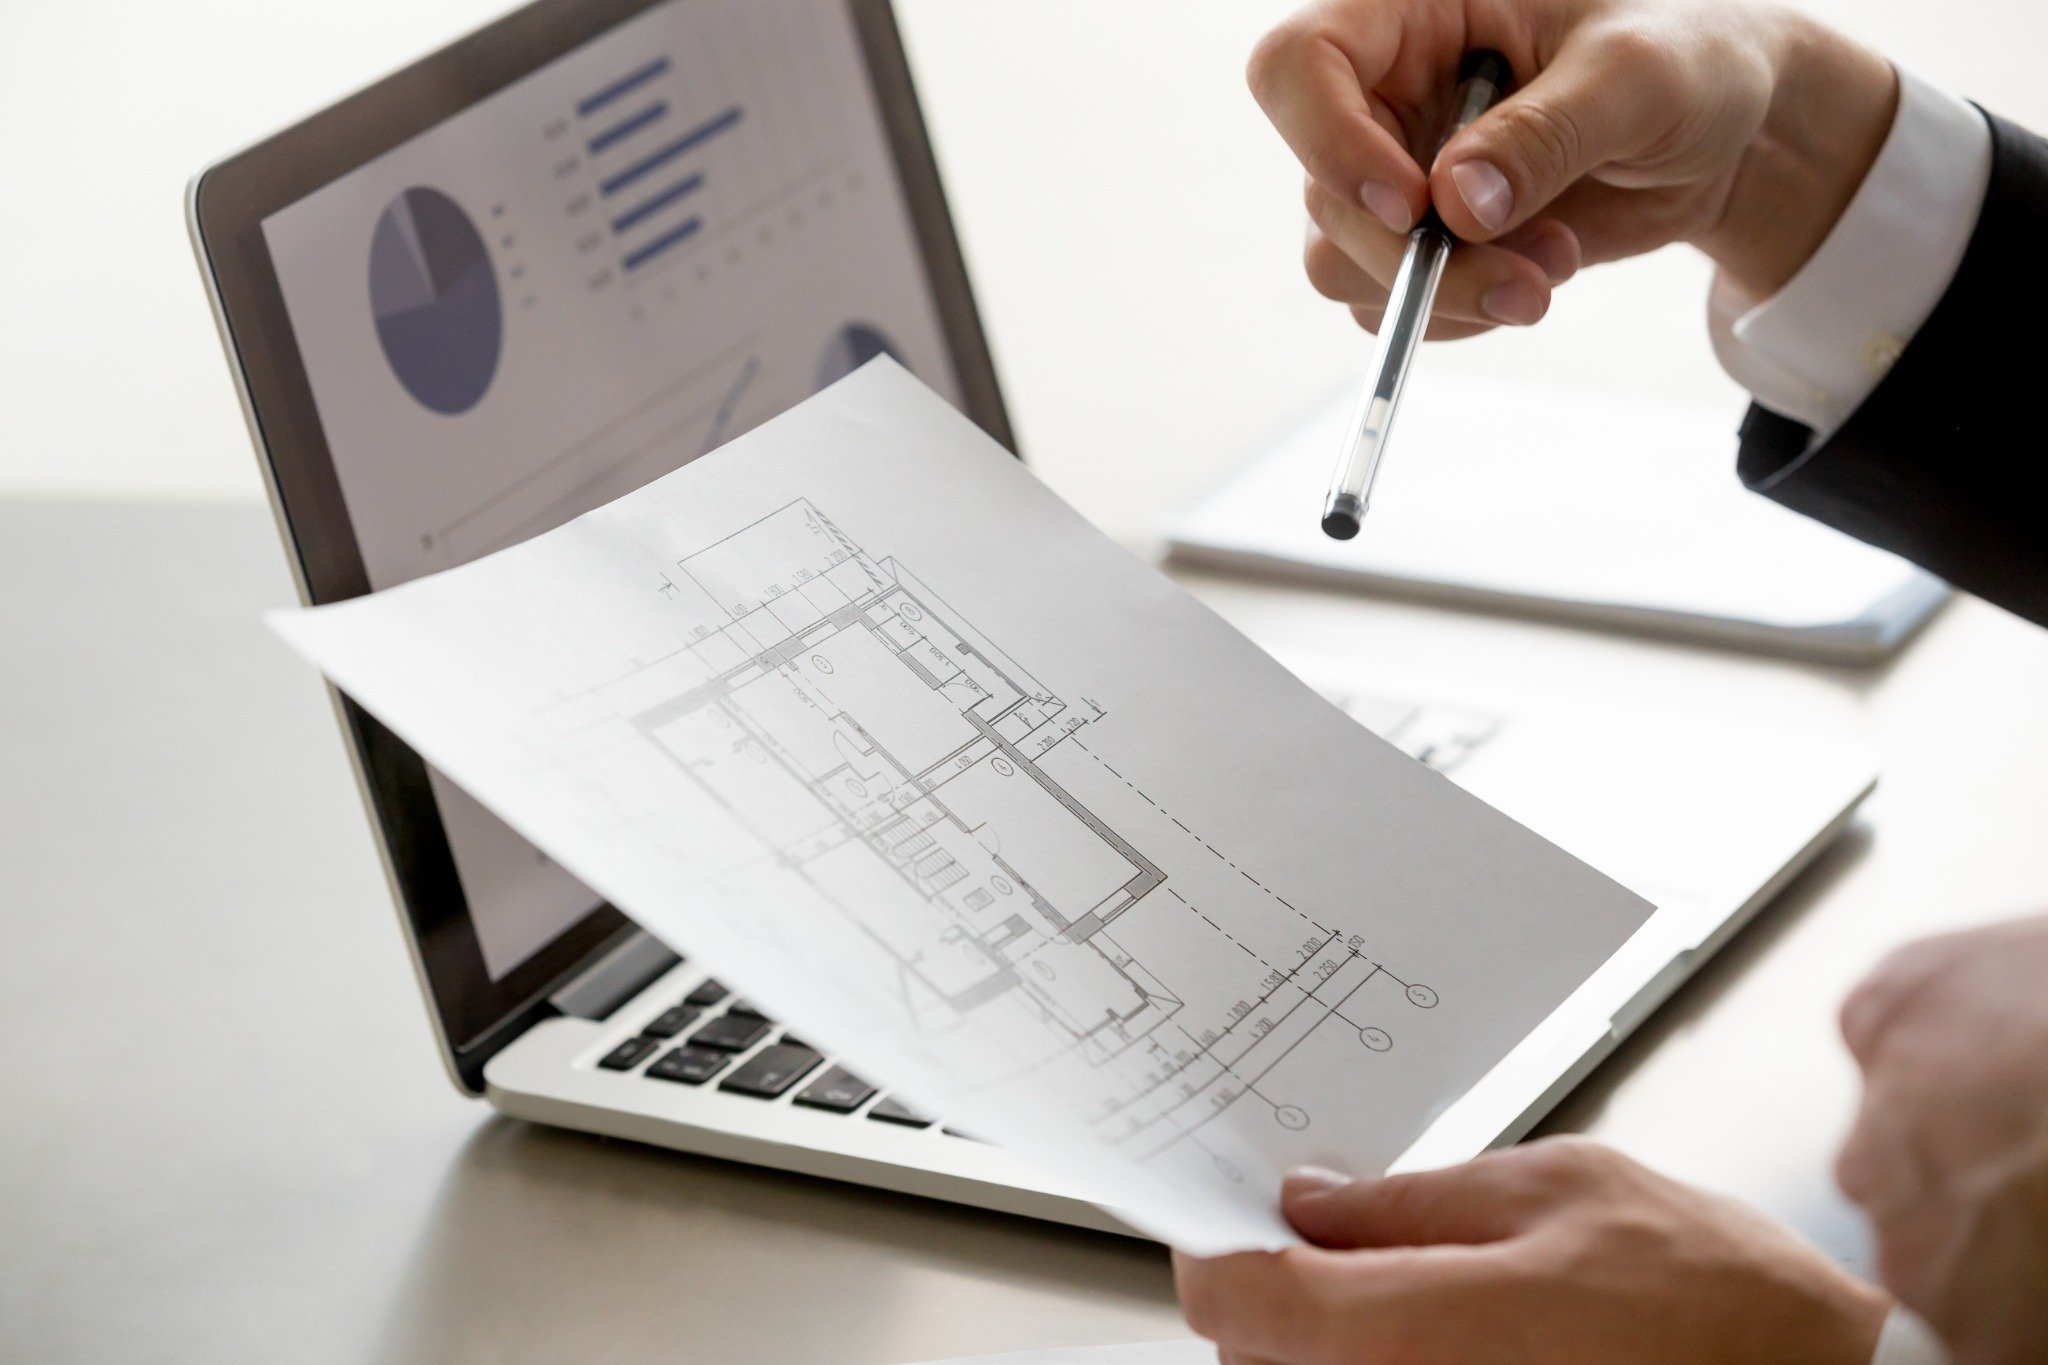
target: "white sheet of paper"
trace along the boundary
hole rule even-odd
[[[987,437],[893,363],[882,360],[775,421],[619,501],[508,551],[368,598],[274,617],[275,627],[349,694],[525,836],[643,925],[884,1086],[1070,1178],[1151,1235],[1204,1254],[1294,1240],[1274,1209],[1284,1170],[1307,1161],[1364,1173],[1380,1171],[1642,924],[1651,907],[1365,731],[1164,577],[1103,537]]]

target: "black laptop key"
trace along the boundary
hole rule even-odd
[[[906,1126],[925,1128],[938,1121],[917,1111],[893,1097],[886,1096],[867,1112],[870,1119]]]
[[[632,1069],[660,1047],[658,1039],[642,1036],[635,1036],[619,1044],[599,1062],[600,1068],[617,1071],[627,1071]]]
[[[682,1003],[689,1006],[706,1007],[713,1005],[726,998],[730,991],[720,983],[714,979],[704,981],[691,991]]]
[[[810,1049],[779,1043],[766,1048],[750,1059],[720,1084],[720,1089],[764,1099],[776,1098],[787,1092],[795,1083],[818,1066],[824,1058]]]
[[[732,1002],[727,1008],[728,1014],[773,1022],[768,1015],[753,1004],[750,1000],[740,999]]]
[[[720,1015],[698,1030],[690,1039],[691,1044],[735,1053],[746,1051],[770,1033],[772,1026],[765,1021],[743,1016]]]
[[[714,1077],[732,1061],[730,1054],[699,1047],[685,1045],[671,1050],[649,1067],[645,1075],[650,1078],[696,1085],[702,1084]]]
[[[876,1093],[876,1088],[842,1067],[834,1066],[795,1097],[795,1104],[843,1114],[852,1112]]]
[[[678,1005],[662,1013],[643,1027],[643,1033],[648,1036],[661,1039],[672,1038],[692,1026],[702,1014],[700,1009],[686,1005]]]

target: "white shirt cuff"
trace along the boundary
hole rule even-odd
[[[1924,1321],[1903,1308],[1895,1307],[1887,1317],[1870,1365],[1949,1365],[1949,1357],[1945,1348]]]
[[[1822,440],[1836,430],[1876,387],[1948,290],[1976,227],[1990,177],[1992,152],[1989,124],[1976,108],[1900,69],[1900,96],[1893,126],[1871,170],[1821,247],[1777,294],[1759,304],[1717,276],[1710,304],[1710,329],[1721,366],[1763,405],[1811,427]]]

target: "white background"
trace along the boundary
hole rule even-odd
[[[1242,87],[1241,65],[1256,34],[1291,6],[1284,0],[898,0],[1019,433],[1036,468],[1086,513],[1118,535],[1136,539],[1357,367],[1359,345],[1346,318],[1301,281],[1298,175]],[[0,0],[0,115],[14,132],[0,242],[7,268],[0,319],[0,491],[257,501],[260,485],[182,229],[180,192],[191,171],[498,14],[499,0],[353,0],[353,4]],[[1726,398],[1732,427],[1740,408],[1703,340],[1702,269],[1677,253],[1583,275],[1536,332],[1440,349],[1430,364],[1579,378],[1681,396]],[[1948,87],[2033,126],[2048,126],[2048,88],[2038,80],[2038,54],[2048,43],[2048,8],[2026,0],[1826,0],[1810,7]]]

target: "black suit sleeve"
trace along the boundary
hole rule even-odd
[[[1792,509],[1910,559],[1962,589],[2048,626],[2048,360],[2040,326],[2048,300],[2048,142],[1993,116],[1993,167],[1981,216],[1950,288],[1883,381],[1831,438],[1809,449],[1810,431],[1764,408],[1753,407],[1743,425],[1738,470],[1746,485]]]

